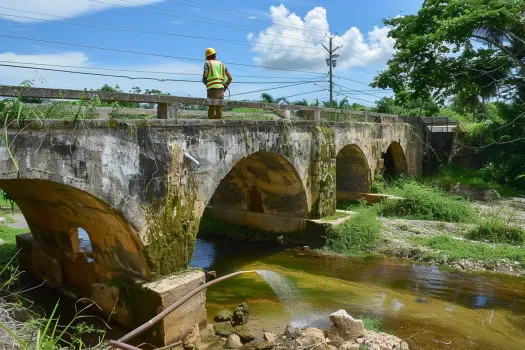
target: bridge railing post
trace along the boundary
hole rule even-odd
[[[157,106],[157,119],[176,119],[178,114],[178,106],[176,105],[165,103],[159,103]]]
[[[305,120],[310,120],[317,121],[321,120],[321,113],[320,109],[315,109],[317,110],[309,110],[303,111]]]
[[[289,109],[285,109],[283,110],[282,111],[282,116],[286,119],[291,119],[291,110]]]

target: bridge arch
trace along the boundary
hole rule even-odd
[[[392,177],[395,177],[407,174],[407,162],[406,158],[405,153],[402,147],[399,143],[394,141],[389,146],[386,151],[384,155],[384,173]]]
[[[371,171],[366,157],[362,150],[355,144],[350,144],[342,148],[336,156],[336,180],[337,198],[344,200],[353,200],[361,197],[359,193],[368,193],[371,189]]]
[[[145,258],[142,245],[136,232],[122,215],[108,204],[92,195],[77,188],[48,180],[32,179],[11,179],[9,180],[0,180],[0,186],[17,203],[27,222],[32,236],[25,235],[17,238],[18,245],[22,248],[20,262],[26,261],[29,265],[24,267],[52,285],[60,286],[65,280],[81,290],[86,294],[90,293],[91,284],[106,281],[116,275],[124,273],[148,280],[152,276]],[[88,253],[83,250],[79,229],[88,233],[92,251]]]
[[[238,161],[221,180],[207,206],[207,210],[211,215],[232,223],[270,231],[294,231],[298,229],[304,219],[308,217],[308,206],[307,197],[304,185],[295,167],[283,156],[274,152],[258,151]]]

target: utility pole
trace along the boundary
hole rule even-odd
[[[333,54],[342,46],[339,46],[334,49],[333,46],[333,38],[337,37],[335,35],[331,37],[329,37],[329,48],[327,48],[323,43],[322,45],[327,51],[329,55],[329,57],[326,61],[328,66],[329,66],[329,73],[330,95],[330,104],[332,108],[333,106],[333,70],[336,66],[337,61],[333,59],[339,57],[339,55],[337,54]]]

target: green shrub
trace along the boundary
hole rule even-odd
[[[459,197],[450,195],[440,188],[436,186],[429,186],[420,184],[413,180],[400,180],[390,184],[385,187],[385,193],[404,198],[403,200],[386,200],[381,203],[375,205],[379,213],[385,216],[398,217],[417,220],[427,220],[453,222],[473,222],[476,217],[476,213],[471,207],[469,202]]]
[[[510,220],[505,220],[500,217],[499,213],[489,213],[489,214],[481,218],[476,227],[467,233],[466,237],[473,240],[484,241],[488,241],[494,243],[502,243],[515,244],[517,245],[525,243],[525,231],[518,227],[511,225]]]
[[[343,223],[333,227],[329,232],[325,248],[330,251],[340,254],[352,256],[361,256],[371,252],[379,245],[381,224],[378,219],[375,211],[371,208],[364,208],[362,207],[349,219]]]
[[[432,237],[413,237],[412,240],[415,243],[436,250],[433,252],[425,252],[423,256],[424,260],[438,260],[457,261],[463,259],[468,259],[496,261],[504,258],[525,263],[525,249],[508,245],[499,245],[493,246],[488,244],[456,239],[449,235],[444,234]]]

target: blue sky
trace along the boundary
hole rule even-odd
[[[246,93],[252,91],[266,89],[276,97],[300,94],[290,100],[326,98],[328,85],[323,74],[327,72],[326,53],[319,43],[328,43],[326,32],[337,36],[333,43],[344,46],[340,49],[341,59],[333,74],[361,83],[336,78],[337,92],[351,97],[352,101],[367,105],[385,95],[384,91],[373,92],[364,83],[369,83],[393,53],[393,41],[387,37],[388,29],[383,26],[382,19],[417,12],[423,0],[396,1],[392,0],[336,0],[322,1],[306,0],[272,1],[268,0],[248,1],[231,0],[220,2],[204,0],[56,0],[52,1],[30,0],[0,0],[0,27],[2,35],[142,52],[172,57],[156,57],[12,38],[0,37],[0,61],[20,63],[0,63],[53,68],[42,64],[71,66],[84,68],[57,68],[80,71],[133,76],[193,80],[201,80],[197,75],[166,74],[171,73],[200,74],[202,70],[204,50],[212,46],[218,51],[220,59],[227,63],[236,83],[231,88],[232,99],[258,99],[262,92]],[[118,84],[126,91],[137,85],[143,88],[155,88],[175,95],[204,97],[205,91],[203,84],[187,82],[163,82],[68,74],[41,70],[0,67],[0,84],[18,84],[25,79],[34,79],[34,85],[67,88],[97,88],[106,83],[113,85]],[[299,78],[315,79],[319,82],[283,88]],[[95,68],[134,70],[163,73],[147,73],[104,71]],[[242,66],[242,64],[287,69],[277,70]],[[49,20],[87,25],[92,27],[79,26],[53,22]],[[172,34],[210,38],[200,39],[181,37]],[[229,42],[219,41],[213,38],[233,40]],[[184,57],[193,60],[181,60],[173,57]],[[260,84],[269,81],[278,82],[274,84]]]

